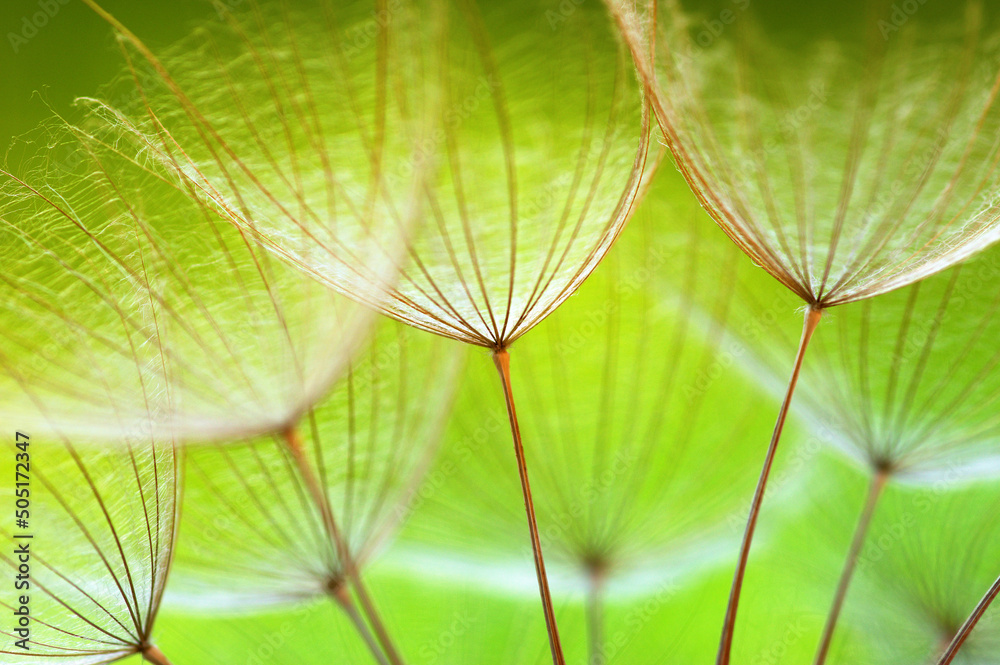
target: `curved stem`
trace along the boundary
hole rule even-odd
[[[544,561],[531,493],[523,446],[518,424],[510,380],[509,353],[501,348],[493,353],[493,358],[501,379],[513,440],[531,540],[538,584],[543,606],[553,661],[556,665],[564,665],[565,662],[561,647],[552,600],[548,584]]]
[[[993,601],[1000,593],[1000,578],[998,578],[980,601],[972,613],[957,633],[944,653],[936,665],[950,665],[960,649]]]
[[[348,576],[363,610],[377,637],[391,665],[402,665],[403,661],[379,614],[377,609],[359,575],[352,563],[352,571]]]
[[[824,665],[847,593],[848,589],[878,501],[881,496],[889,476],[888,471],[880,470],[875,473],[870,483],[867,498],[856,527],[850,548],[848,552],[830,611],[828,615],[815,660],[813,665]]]
[[[731,588],[717,659],[717,665],[729,665],[737,611],[750,549],[770,472],[772,468],[781,434],[798,378],[807,346],[820,319],[822,310],[810,304],[805,313],[803,329],[793,369],[770,442],[765,460],[753,498],[742,543],[739,558]]]
[[[155,665],[172,665],[170,661],[160,649],[155,646],[150,644],[143,648],[141,652],[144,660]]]
[[[337,605],[344,611],[355,626],[360,635],[379,665],[389,665],[389,661],[381,651],[380,647],[363,618],[359,613],[355,604],[349,593],[340,585],[337,589],[331,591],[331,596]]]
[[[300,473],[319,510],[326,529],[333,540],[346,577],[357,595],[363,610],[377,637],[384,654],[373,651],[375,658],[381,662],[386,657],[391,665],[402,665],[402,660],[377,611],[361,580],[359,571],[335,520],[324,491],[315,473],[306,456],[299,432],[295,427],[290,427],[283,432],[285,441]]]

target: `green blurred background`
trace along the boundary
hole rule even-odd
[[[47,114],[42,98],[60,112],[68,112],[75,96],[93,94],[121,70],[121,60],[109,27],[78,0],[4,0],[0,5],[0,74],[2,109],[0,113],[0,142],[6,147],[11,137],[29,131]],[[747,11],[781,31],[791,39],[808,41],[837,30],[874,4],[876,16],[888,16],[892,10],[891,2],[867,3],[855,1],[832,3],[800,3],[793,0],[690,0],[684,4],[702,15],[702,27],[711,31],[713,23],[727,10],[735,15]],[[226,2],[239,4],[242,0],[104,0],[101,4],[155,49],[173,43],[206,18],[218,18],[218,7]],[[920,17],[933,22],[935,16],[949,11],[948,3],[920,3]],[[556,13],[560,8],[597,0],[552,0],[539,3]],[[35,19],[44,26],[38,28],[29,22],[46,8],[55,15]],[[315,4],[315,0],[297,0],[291,5],[307,7]],[[9,37],[15,34],[16,50]]]
[[[0,5],[0,76],[2,108],[0,115],[0,140],[6,149],[11,138],[29,131],[48,115],[46,102],[60,113],[70,113],[74,97],[93,94],[122,70],[122,60],[108,25],[78,0],[4,0]],[[205,0],[140,1],[106,0],[103,5],[156,47],[167,45],[185,35],[191,27],[204,19],[217,16],[216,10]],[[32,20],[43,26],[37,29]]]
[[[840,547],[847,542],[865,479],[852,468],[825,453],[810,461],[813,472],[785,490],[799,498],[798,518],[769,531],[771,562],[756,558],[741,616],[741,636],[747,665],[807,662],[811,657],[838,566]],[[6,146],[12,137],[28,132],[53,110],[72,116],[72,99],[92,94],[121,71],[121,59],[108,26],[79,1],[3,0],[0,4],[0,100],[0,141]],[[478,591],[459,581],[435,579],[392,565],[373,571],[372,586],[404,651],[413,663],[545,663],[548,649],[536,601],[532,593],[513,595],[492,592],[489,585]],[[367,663],[371,660],[343,618],[332,606],[321,604],[255,616],[218,618],[209,610],[197,615],[166,609],[157,625],[156,638],[176,664]],[[708,656],[713,650],[731,573],[729,557],[722,556],[724,563],[695,581],[633,603],[610,604],[607,635],[618,645],[609,654],[609,662],[689,663],[691,655]],[[155,49],[175,42],[201,21],[217,18],[217,10],[207,0],[103,0],[102,4]],[[840,25],[845,14],[861,11],[861,3],[799,3],[792,0],[762,0],[754,3],[765,19],[783,27],[791,38],[809,40]],[[560,623],[572,662],[584,661],[585,629],[579,602],[565,601]],[[688,218],[700,214],[688,190],[669,165],[661,171],[657,197],[674,201]],[[785,299],[787,316],[778,324],[792,337],[800,324],[794,302],[775,284],[762,278],[763,299]],[[707,21],[742,2],[718,0],[699,4]],[[470,358],[471,373],[491,373],[484,353]],[[807,438],[807,429],[793,424],[788,438],[790,459],[795,442]],[[29,22],[46,7],[58,9],[38,28]],[[765,508],[763,522],[773,522],[781,503],[773,502]],[[811,547],[821,538],[837,544],[832,550]],[[802,589],[801,580],[813,579],[816,589]],[[884,522],[891,526],[893,517],[888,510]],[[928,17],[938,10],[928,5]],[[793,18],[787,9],[798,6]]]

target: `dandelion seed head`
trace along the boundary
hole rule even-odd
[[[992,283],[999,257],[990,249],[977,259],[920,283],[880,298],[878,302],[853,304],[842,308],[824,335],[818,336],[810,362],[805,369],[802,392],[803,414],[835,432],[852,455],[874,470],[880,463],[889,466],[897,479],[911,483],[931,485],[942,479],[970,481],[993,478],[997,472],[997,421],[994,407],[1000,395],[994,368],[1000,360],[995,348],[998,302]]]
[[[991,18],[956,9],[954,19],[930,25],[915,17],[889,39],[873,33],[873,15],[867,14],[858,29],[838,38],[790,46],[758,22],[752,11],[740,15],[724,33],[702,44],[674,2],[658,6],[654,63],[647,52],[648,38],[635,26],[624,31],[647,81],[651,81],[658,120],[681,171],[708,212],[736,244],[775,278],[811,305],[831,306],[868,298],[923,279],[963,260],[1000,238],[996,201],[998,154],[997,129],[1000,118],[995,28]]]
[[[4,386],[0,409],[32,429],[100,440],[127,440],[151,435],[166,441],[233,439],[279,429],[302,415],[340,373],[368,325],[372,315],[273,260],[211,208],[182,191],[186,184],[129,148],[135,143],[111,126],[92,134],[58,120],[40,129],[37,138],[14,147],[0,185],[0,220],[5,266],[0,307],[5,344],[0,356]]]
[[[862,640],[869,653],[877,653],[880,661],[895,663],[933,661],[942,653],[996,574],[989,552],[995,547],[997,535],[995,524],[983,518],[996,506],[996,492],[983,488],[958,491],[950,487],[892,492],[884,499],[861,557],[864,563],[845,611],[845,622]],[[998,614],[991,610],[972,634],[960,657],[963,663],[987,663],[997,649],[995,624]]]
[[[518,418],[525,439],[543,442],[527,452],[541,538],[554,588],[572,594],[593,584],[595,567],[601,571],[601,587],[617,597],[638,596],[658,587],[649,580],[670,577],[692,579],[714,565],[738,535],[733,518],[744,512],[740,491],[752,485],[751,449],[737,447],[738,433],[758,428],[763,437],[770,425],[756,385],[738,373],[719,329],[726,327],[733,295],[715,288],[718,279],[729,279],[743,259],[726,241],[706,238],[693,211],[677,204],[666,181],[652,191],[632,222],[631,235],[623,238],[583,289],[532,336],[517,344],[519,363],[512,368],[518,399],[534,406]],[[524,526],[515,499],[518,479],[506,470],[505,416],[491,389],[496,377],[470,371],[455,418],[433,473],[434,487],[403,535],[397,562],[400,566],[421,566],[437,556],[468,559],[466,565],[447,566],[455,575],[495,581],[511,580],[511,567],[529,553],[511,548]],[[721,318],[717,330],[706,329],[694,322],[700,306]]]
[[[326,285],[418,328],[492,349],[507,346],[563,302],[595,268],[625,225],[644,181],[649,124],[626,50],[613,38],[603,11],[579,7],[560,31],[530,20],[506,7],[442,2],[425,5],[400,3],[362,47],[348,39],[372,19],[352,5],[328,11],[322,19],[261,9],[263,20],[236,18],[156,58],[156,76],[141,86],[143,102],[119,118],[159,160],[192,185],[192,192],[268,249]],[[131,63],[155,62],[142,44],[130,38]],[[377,268],[386,262],[400,265],[399,279],[385,280]]]
[[[5,631],[8,641],[0,651],[5,663],[26,664],[54,659],[84,665],[108,663],[138,652],[146,646],[163,596],[176,535],[180,477],[177,454],[171,446],[144,441],[125,446],[76,447],[64,440],[53,440],[33,435],[29,449],[36,463],[30,467],[33,484],[31,522],[31,647],[28,652],[11,647],[16,637]],[[4,526],[5,553],[0,556],[0,568],[17,571],[19,563],[13,550],[26,542]],[[14,486],[3,489],[4,498],[14,502]],[[12,463],[3,462],[4,469],[13,475]],[[38,546],[42,543],[59,543],[59,547]],[[6,599],[3,607],[14,609]]]
[[[408,513],[437,445],[463,360],[462,349],[439,338],[422,334],[395,322],[384,321],[331,393],[303,418],[299,430],[305,442],[306,460],[314,469],[336,521],[339,537],[327,532],[321,515],[284,443],[267,438],[236,447],[205,447],[187,452],[188,483],[185,493],[184,539],[177,555],[169,601],[184,608],[210,606],[231,611],[247,611],[323,596],[350,572],[335,539],[342,538],[353,565],[364,567],[381,554]]]

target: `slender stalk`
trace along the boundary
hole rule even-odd
[[[331,596],[339,607],[345,612],[354,625],[371,652],[380,665],[390,665],[385,655],[381,652],[380,647],[363,618],[359,613],[353,600],[342,584],[331,590]]]
[[[373,628],[385,657],[391,665],[402,665],[403,662],[376,609],[361,579],[358,569],[335,520],[322,487],[313,469],[305,455],[304,447],[297,429],[292,427],[284,431],[284,438],[308,490],[320,511],[323,522],[336,547],[344,572],[360,602],[362,610]],[[381,662],[383,654],[372,651],[375,658]]]
[[[141,652],[144,660],[155,665],[172,665],[168,658],[163,653],[160,649],[150,643]]]
[[[996,597],[1000,594],[1000,578],[998,578],[980,601],[970,616],[959,630],[936,665],[950,665],[960,649]]]
[[[391,665],[402,665],[403,661],[379,614],[377,609],[361,579],[360,575],[352,562],[349,578],[363,610],[374,630],[380,644]]]
[[[557,665],[565,665],[546,573],[541,543],[536,521],[524,451],[516,413],[510,379],[509,362],[509,354],[504,348],[493,352],[493,358],[501,379],[513,440],[531,540],[539,589],[543,605],[553,662]]]
[[[604,653],[603,586],[604,581],[602,572],[598,570],[592,570],[586,605],[589,652],[588,665],[602,665],[605,661]]]
[[[833,636],[862,547],[879,499],[889,478],[889,473],[885,470],[877,470],[870,483],[866,502],[859,518],[848,554],[846,558],[836,592],[824,629],[815,659],[814,665],[824,665],[832,640]]]
[[[781,434],[801,368],[806,349],[820,319],[822,310],[815,306],[810,305],[805,312],[803,328],[793,368],[775,426],[764,463],[753,498],[742,543],[739,558],[731,588],[717,659],[717,665],[729,665],[737,611],[750,550],[768,479],[772,468]]]

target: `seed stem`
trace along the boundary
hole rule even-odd
[[[985,613],[993,601],[1000,593],[1000,578],[998,578],[980,601],[970,616],[956,634],[945,652],[936,665],[949,665],[953,660],[979,621]]]
[[[603,619],[604,581],[603,573],[599,570],[595,570],[591,573],[586,605],[589,652],[588,665],[601,665],[606,662],[604,651],[604,623]]]
[[[379,665],[390,665],[386,657],[382,652],[378,643],[363,618],[358,611],[356,605],[347,590],[342,585],[330,591],[331,599],[344,611],[355,626],[360,635]]]
[[[783,402],[781,406],[752,502],[741,547],[739,558],[731,588],[717,659],[717,665],[729,665],[737,611],[750,550],[768,479],[772,468],[781,434],[790,405],[807,346],[820,319],[822,310],[816,306],[810,305],[805,312],[803,328],[793,368]]]
[[[870,483],[866,502],[860,515],[844,565],[835,595],[824,629],[815,659],[814,665],[824,665],[834,633],[858,560],[864,541],[878,502],[882,494],[889,477],[888,471],[879,469],[875,474]]]
[[[515,408],[511,384],[509,366],[509,354],[504,348],[493,352],[493,358],[501,379],[513,440],[531,540],[538,584],[543,606],[553,662],[557,665],[565,665],[549,587],[531,492],[524,451]]]
[[[141,652],[144,660],[155,665],[172,665],[170,661],[160,649],[152,644],[148,644],[143,648]]]
[[[377,637],[385,655],[372,651],[375,658],[381,662],[383,657],[388,659],[390,665],[402,665],[403,662],[376,609],[361,579],[359,571],[333,515],[325,493],[314,471],[307,458],[298,428],[290,427],[284,431],[284,439],[302,477],[319,510],[326,529],[334,542],[345,576],[349,581],[357,596],[362,609]]]
[[[391,665],[402,665],[403,661],[376,608],[356,568],[352,562],[351,566],[352,570],[348,575],[365,615],[372,626],[379,641]]]

